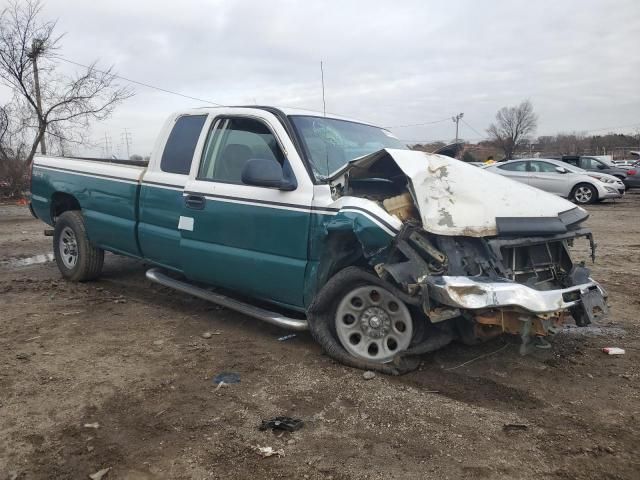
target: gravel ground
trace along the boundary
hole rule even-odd
[[[610,291],[611,317],[601,325],[562,332],[553,339],[553,348],[520,357],[515,338],[499,339],[473,348],[456,344],[424,357],[422,369],[401,377],[376,376],[366,381],[361,371],[343,367],[322,354],[307,333],[282,342],[283,330],[147,282],[142,263],[108,254],[104,274],[96,283],[72,284],[63,281],[50,257],[51,239],[42,235],[44,224],[30,217],[26,207],[0,205],[0,479],[77,479],[110,467],[105,479],[277,478],[344,479],[547,479],[640,479],[640,416],[638,315],[640,308],[640,193],[631,192],[621,201],[590,206],[590,225],[600,246],[593,274]],[[305,427],[294,433],[274,434],[257,430],[261,420],[278,415],[293,415],[304,419]],[[221,372],[238,372],[241,382],[218,389],[211,378]],[[255,452],[256,446],[279,448],[284,455],[263,458]],[[625,356],[607,356],[599,350],[607,345],[626,348]],[[504,431],[505,424],[525,425],[521,429]],[[576,256],[587,256],[583,246]]]

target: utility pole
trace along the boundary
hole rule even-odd
[[[112,142],[111,137],[108,137],[106,132],[105,131],[104,138],[104,142],[105,140],[104,147],[104,153],[105,157],[109,157],[111,156],[112,148]]]
[[[458,144],[459,130],[459,122],[462,117],[463,117],[464,113],[460,113],[457,115],[452,117],[452,120],[456,125],[455,144]]]
[[[43,45],[43,41],[35,38],[32,43],[32,49],[28,56],[33,62],[34,83],[38,118],[39,128],[42,128],[41,119],[42,114],[41,95],[38,71],[37,60],[38,56],[42,54],[44,50]],[[46,155],[46,149],[44,133],[40,140],[41,153]]]
[[[123,143],[126,145],[127,157],[128,160],[130,157],[130,144],[132,140],[132,134],[125,128],[123,133],[122,134]]]

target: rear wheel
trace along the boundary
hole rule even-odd
[[[596,188],[592,185],[586,183],[582,183],[575,186],[571,194],[571,199],[575,202],[579,204],[590,204],[598,201],[598,194]]]
[[[104,251],[90,243],[87,235],[83,217],[80,211],[74,210],[65,212],[56,220],[53,239],[54,256],[58,267],[63,277],[71,281],[80,282],[94,279],[98,277],[102,270],[104,258]]]

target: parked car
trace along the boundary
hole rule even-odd
[[[640,188],[640,160],[634,159],[630,160],[624,160],[625,164],[620,164],[616,163],[617,166],[625,171],[627,176],[624,181],[627,188]]]
[[[610,160],[604,157],[588,156],[572,156],[566,155],[558,159],[569,164],[583,169],[584,170],[604,173],[615,176],[624,182],[626,186],[630,186],[627,182],[628,173],[622,168],[618,167]]]
[[[605,294],[583,263],[573,263],[567,246],[573,238],[588,238],[593,256],[596,247],[591,233],[583,224],[589,214],[564,199],[511,181],[449,157],[409,150],[387,130],[350,120],[303,111],[260,107],[224,107],[182,111],[170,117],[162,129],[147,167],[102,160],[37,156],[33,165],[31,207],[36,216],[54,227],[53,246],[56,262],[63,277],[71,281],[88,281],[100,275],[105,250],[144,260],[154,266],[146,274],[150,280],[286,328],[310,331],[330,356],[348,365],[391,373],[405,372],[418,364],[410,356],[434,350],[456,339],[471,343],[506,333],[520,334],[524,344],[550,334],[571,317],[581,327],[607,314]]]
[[[612,181],[610,176],[598,178],[599,174],[579,170],[558,160],[548,159],[530,158],[532,159],[520,159],[494,164],[485,169],[512,179],[571,200],[579,204],[588,204],[607,199],[621,198],[624,193],[624,184],[616,178]]]
[[[589,176],[597,179],[609,186],[614,186],[618,191],[623,196],[627,188],[623,181],[616,177],[615,176],[603,173],[583,170],[583,169],[566,164],[562,165],[562,166],[571,172],[576,173],[585,174]]]
[[[636,167],[640,166],[640,160],[636,159],[625,159],[623,160],[614,160],[613,162],[615,166],[621,168],[625,170],[632,167]]]

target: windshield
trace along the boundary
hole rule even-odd
[[[290,118],[301,140],[317,180],[323,180],[350,161],[380,150],[384,148],[407,149],[407,147],[388,131],[381,128],[359,123],[335,119],[312,116],[296,116]]]

